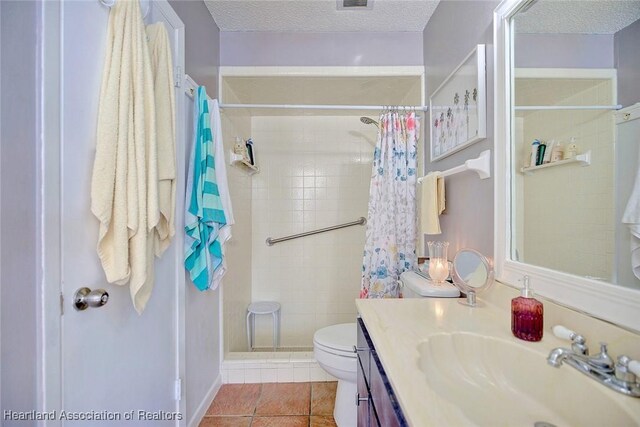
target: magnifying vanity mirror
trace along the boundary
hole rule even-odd
[[[640,240],[630,232],[635,225],[640,231],[640,210],[629,213],[628,204],[640,205],[640,183],[634,191],[640,165],[640,1],[634,0],[504,0],[496,10],[494,25],[496,70],[495,131],[496,169],[507,172],[496,177],[496,267],[498,279],[513,284],[525,274],[532,277],[540,294],[603,319],[640,331]]]
[[[466,300],[460,300],[460,303],[471,306],[475,306],[478,304],[476,300],[476,294],[489,288],[493,282],[494,276],[493,267],[487,258],[477,251],[470,249],[460,249],[457,253],[453,261],[453,266],[451,274],[452,279],[457,288],[468,296]]]

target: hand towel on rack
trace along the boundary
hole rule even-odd
[[[635,276],[640,279],[640,158],[638,164],[638,169],[633,188],[624,212],[622,219],[622,223],[627,224],[630,230],[631,236],[630,246],[631,254],[631,263],[632,270]]]
[[[215,169],[218,188],[226,221],[226,224],[220,228],[218,239],[222,247],[221,247],[223,258],[222,264],[214,272],[210,288],[214,290],[220,285],[222,279],[226,272],[225,248],[225,244],[231,237],[231,226],[235,224],[228,182],[224,152],[225,150],[222,135],[220,110],[218,100],[209,101],[213,139],[215,150]]]
[[[439,220],[439,215],[445,210],[445,194],[444,177],[440,176],[440,172],[431,172],[425,176],[422,182],[421,196],[420,225],[421,232],[427,234],[440,234],[441,230]]]
[[[173,67],[171,48],[167,31],[162,22],[146,26],[146,31],[149,41],[149,48],[154,81],[155,101],[158,175],[158,201],[160,216],[154,233],[155,245],[155,256],[160,257],[170,244],[171,240],[175,234],[175,225],[174,221],[175,211],[176,177],[175,130],[175,111]]]
[[[153,235],[150,231],[155,227],[159,219],[157,188],[157,164],[155,114],[152,72],[145,31],[138,1],[117,1],[110,11],[107,33],[107,46],[100,93],[97,125],[96,150],[91,187],[91,211],[100,221],[97,251],[108,282],[123,285],[129,282],[131,299],[138,313],[142,312],[150,296],[153,283]]]
[[[206,91],[204,87],[199,86],[195,99],[195,118],[196,124],[195,135],[189,167],[185,205],[185,267],[189,272],[191,280],[198,289],[202,291],[208,289],[212,286],[213,275],[216,269],[222,264],[223,256],[219,236],[219,231],[226,223],[224,211],[217,184],[215,168],[215,156]]]

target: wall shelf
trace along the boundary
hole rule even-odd
[[[536,166],[526,167],[521,168],[520,171],[525,174],[528,175],[532,174],[534,171],[551,167],[559,166],[568,164],[577,163],[584,167],[591,165],[591,150],[584,153],[579,154],[574,158],[557,161]]]
[[[250,175],[252,175],[259,172],[259,167],[252,164],[248,161],[241,155],[237,154],[230,150],[230,164],[239,168],[246,172]]]

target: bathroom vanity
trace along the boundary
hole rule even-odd
[[[358,419],[358,427],[387,427],[406,426],[407,424],[392,387],[389,382],[379,357],[376,352],[370,336],[362,319],[358,317],[357,324],[357,344],[356,351],[358,355],[357,394],[356,399]]]
[[[584,335],[592,354],[596,354],[599,341],[608,342],[612,359],[624,354],[636,359],[640,358],[640,335],[544,300],[545,312],[544,336],[540,342],[525,342],[513,337],[510,328],[510,300],[517,295],[517,289],[496,282],[491,289],[480,297],[478,307],[468,307],[453,299],[415,299],[357,300],[356,305],[360,314],[358,342],[359,369],[358,386],[358,426],[381,426],[406,425],[424,427],[446,425],[534,425],[537,421],[559,426],[573,425],[588,426],[614,425],[619,426],[640,426],[640,398],[629,397],[612,390],[565,364],[559,367],[550,366],[547,361],[550,351],[559,347],[570,347],[571,343],[558,338],[550,331],[554,325],[561,324]]]

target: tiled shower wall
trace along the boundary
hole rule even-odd
[[[530,151],[532,139],[561,141],[565,149],[571,137],[575,137],[579,154],[591,150],[592,156],[591,165],[586,167],[572,164],[539,170],[530,175],[516,174],[526,195],[522,203],[523,221],[519,229],[524,231],[524,239],[517,246],[521,249],[520,259],[529,263],[584,276],[600,277],[609,281],[612,276],[614,249],[614,136],[613,113],[609,111],[556,110],[552,111],[537,111],[526,114],[523,119],[523,133],[524,145],[517,150],[520,160]],[[560,89],[548,81],[538,80],[537,96],[543,97],[544,105],[613,105],[611,81],[603,81],[584,89],[584,81],[565,79]],[[565,97],[562,92],[573,94]]]
[[[367,216],[367,209],[372,157],[377,131],[375,125],[363,125],[357,116],[282,116],[278,117],[252,117],[251,132],[261,173],[252,177],[252,224],[251,301],[278,301],[282,304],[281,345],[285,347],[312,347],[313,332],[322,327],[343,322],[354,322],[356,315],[355,300],[358,296],[365,234],[365,226],[355,226],[267,246],[264,240],[352,221]],[[258,316],[256,327],[256,343],[258,347],[270,347],[272,343],[272,325],[270,316]]]
[[[252,240],[251,225],[252,195],[251,178],[245,171],[234,166],[227,165],[228,182],[232,201],[235,223],[232,229],[232,238],[227,242],[225,255],[228,269],[222,285],[223,299],[224,347],[225,351],[246,351],[246,337],[245,324],[246,308],[251,298],[251,282]],[[251,118],[246,110],[228,109],[221,112],[223,136],[225,147],[225,158],[229,160],[229,152],[234,145],[236,136],[248,139],[251,128]],[[225,95],[229,102],[238,102],[233,93],[225,87]]]

